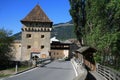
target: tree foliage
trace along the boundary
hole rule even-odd
[[[102,61],[102,63],[108,63],[112,61],[110,60],[114,61],[114,65],[115,63],[117,67],[120,60],[116,57],[120,56],[120,49],[119,51],[120,45],[120,41],[119,43],[120,39],[120,0],[87,0],[86,3],[86,21],[85,32],[86,30],[84,38],[87,45],[92,45],[90,46],[96,47],[101,55]],[[116,59],[118,60],[115,60]]]
[[[72,17],[74,25],[74,29],[75,27],[74,31],[78,39],[82,46],[82,44],[83,30],[84,30],[85,22],[85,14],[84,7],[85,9],[85,4],[84,0],[69,0],[71,6],[70,13]]]
[[[97,59],[102,61],[98,61],[105,64],[110,64],[116,66],[118,68],[120,64],[120,57],[119,59],[120,53],[120,0],[78,0],[81,1],[85,1],[85,10],[84,10],[86,14],[85,17],[85,27],[80,28],[84,31],[80,32],[83,33],[83,37],[85,45],[88,45],[97,48],[97,53],[98,54],[94,55],[100,59]],[[75,1],[70,4],[72,4],[71,8],[71,10],[73,5],[74,7],[74,4],[78,4],[77,0],[74,0]],[[77,14],[73,13],[74,15],[72,17],[74,20],[74,16]],[[77,8],[80,8],[80,5],[79,7],[77,6]],[[75,23],[77,22],[75,21],[74,21]],[[77,15],[80,16],[82,15]],[[81,35],[80,33],[79,35]],[[79,37],[78,35],[77,37]]]
[[[5,29],[0,29],[0,64],[1,68],[6,66],[8,62],[8,60],[9,62],[12,57],[13,56],[9,53],[12,51],[11,46],[12,41],[13,43],[13,37],[11,37],[11,31],[3,30]]]

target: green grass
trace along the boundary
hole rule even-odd
[[[0,78],[6,77],[12,75],[10,74],[0,74]]]
[[[5,69],[12,72],[9,74],[8,73],[4,74],[5,73],[0,73],[0,78],[1,78],[13,75],[15,72],[15,67],[13,68]],[[31,67],[25,66],[20,66],[22,67],[18,67],[18,72],[23,71]]]
[[[18,67],[18,71],[22,71],[27,69],[31,67],[25,66],[20,66],[22,67]]]

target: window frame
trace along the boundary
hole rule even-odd
[[[41,38],[45,38],[45,35],[41,35]]]
[[[26,38],[31,38],[32,36],[32,34],[26,34]]]
[[[41,49],[44,49],[46,47],[43,45],[41,45]]]
[[[27,49],[31,49],[31,45],[27,45]]]

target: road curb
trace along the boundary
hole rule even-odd
[[[32,67],[25,70],[21,71],[20,71],[12,75],[16,75],[27,71],[33,69],[37,67]]]
[[[71,63],[75,72],[76,78],[78,75],[77,71],[72,61],[71,62]]]
[[[28,68],[24,70],[20,71],[16,73],[14,71],[11,75],[10,73],[10,76],[0,77],[0,80],[4,80],[4,79],[12,76],[17,75],[19,74],[30,70],[35,68],[37,67],[31,67],[29,68]]]
[[[35,67],[32,67],[22,71],[18,72],[12,75],[16,75],[30,70],[38,67],[44,66],[52,62],[46,62],[48,63],[41,64]]]
[[[15,73],[14,73],[11,75],[6,77],[0,78],[0,80],[5,80],[7,78],[20,75],[23,73],[36,68],[38,67],[32,67],[30,68],[29,68],[25,70]]]

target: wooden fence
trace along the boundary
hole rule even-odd
[[[103,76],[106,80],[120,80],[120,72],[118,72],[112,69],[105,66],[99,65],[98,64],[97,72]]]

